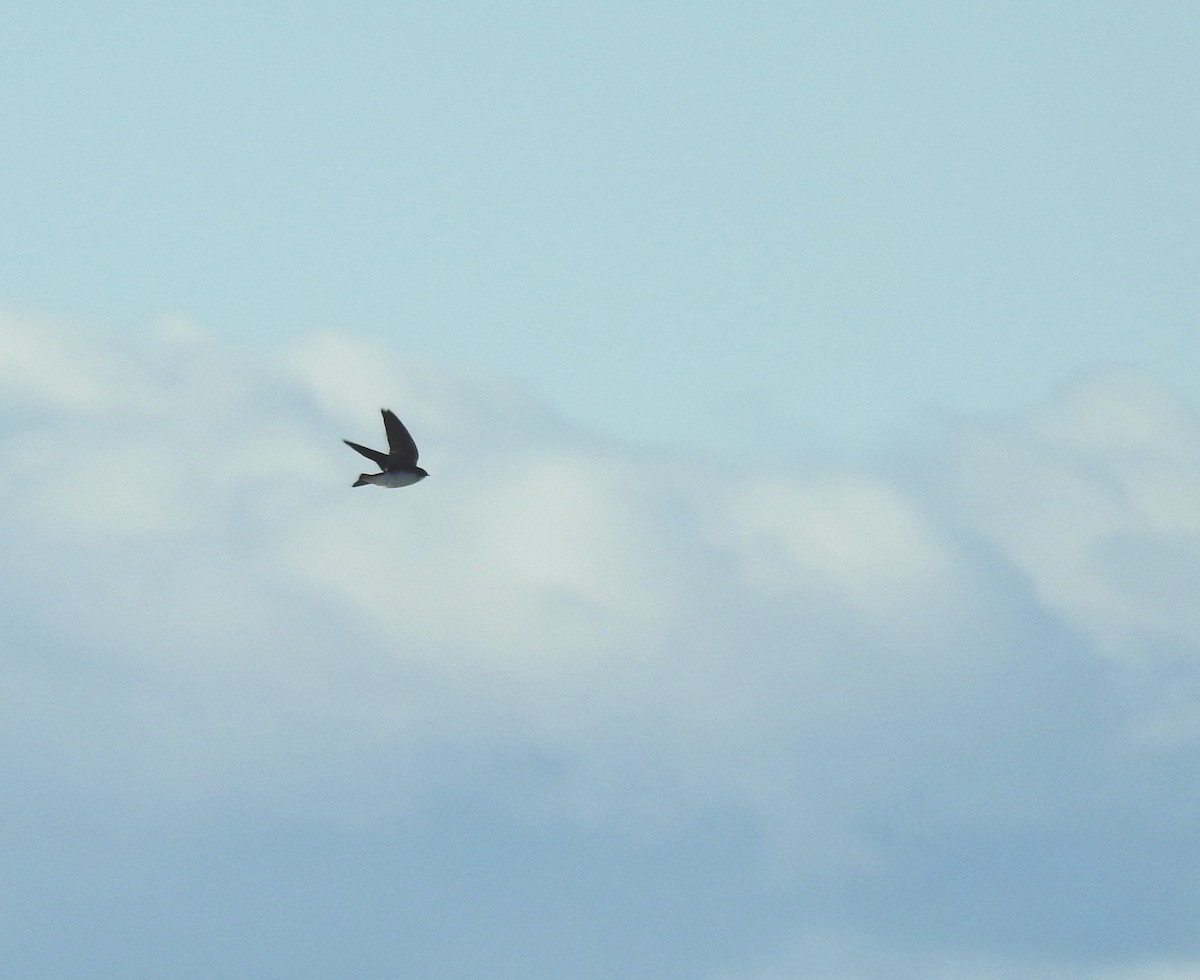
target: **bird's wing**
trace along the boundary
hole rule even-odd
[[[365,447],[347,440],[342,440],[349,446],[364,456],[370,459],[378,465],[381,470],[386,470],[389,459],[388,454]]]
[[[391,410],[383,409],[382,413],[391,453],[392,465],[414,466],[417,462],[418,456],[418,450],[413,439],[403,424]]]

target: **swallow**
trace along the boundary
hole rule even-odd
[[[425,478],[429,473],[417,464],[418,450],[412,437],[404,425],[390,409],[381,409],[390,451],[386,453],[368,448],[347,440],[342,440],[349,446],[378,465],[382,472],[375,474],[360,474],[352,486],[357,487],[369,484],[392,488],[411,485]]]

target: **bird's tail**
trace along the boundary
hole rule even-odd
[[[368,485],[370,481],[367,478],[368,474],[360,474],[358,479],[352,484],[352,487],[358,487]]]

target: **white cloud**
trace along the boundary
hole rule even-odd
[[[1148,380],[1120,375],[1095,377],[1067,394],[1061,403],[1025,425],[966,435],[956,465],[962,520],[996,543],[1036,584],[1046,600],[1110,647],[1119,646],[1129,630],[1159,629],[1182,634],[1190,641],[1200,640],[1200,607],[1193,599],[1200,545],[1200,427],[1185,406]],[[1155,549],[1140,562],[1128,550]]]
[[[13,404],[31,403],[35,406],[65,411],[85,411],[101,409],[122,397],[130,367],[121,359],[92,345],[80,336],[68,334],[54,325],[0,314],[0,389],[6,402]]]
[[[5,735],[37,759],[37,774],[15,782],[37,807],[74,796],[115,820],[204,819],[231,809],[310,813],[351,826],[383,823],[452,785],[486,785],[507,812],[659,840],[699,813],[733,813],[757,827],[775,874],[797,882],[906,877],[925,842],[1046,834],[1056,848],[1074,833],[1120,849],[1122,832],[1151,840],[1200,800],[1195,780],[1179,780],[1200,735],[1200,429],[1178,401],[1146,379],[1095,377],[1031,418],[961,428],[955,446],[918,480],[849,471],[782,472],[705,459],[660,459],[577,432],[525,393],[402,359],[338,333],[307,337],[277,357],[253,357],[178,321],[109,349],[66,326],[0,319],[0,398],[13,410],[0,429],[0,581],[16,612],[0,629]],[[379,406],[396,408],[416,434],[431,478],[403,492],[348,487],[362,462],[340,439],[382,444]],[[958,883],[926,884],[933,918],[984,902],[968,883],[978,874],[998,902],[1013,895],[985,859]],[[1037,891],[1056,872],[1031,870],[1026,885]]]
[[[963,433],[952,467],[955,519],[989,542],[1032,583],[1051,612],[1088,637],[1095,653],[1122,666],[1121,681],[1129,698],[1126,732],[1147,743],[1195,743],[1200,731],[1200,689],[1195,682],[1200,648],[1200,426],[1191,410],[1150,379],[1111,372],[1088,379],[1028,421]]]
[[[868,980],[884,976],[898,980],[1200,980],[1200,960],[1158,960],[1113,966],[1070,962],[1047,957],[1006,958],[1002,955],[959,954],[943,951],[913,951],[909,949],[890,949],[869,935],[836,929],[809,931],[782,946],[766,966],[713,975],[710,980]]]
[[[729,505],[728,515],[736,548],[755,587],[771,591],[823,589],[832,600],[845,600],[864,613],[903,621],[909,611],[922,608],[950,585],[954,561],[950,548],[897,489],[877,480],[850,474],[802,478],[750,477]]]

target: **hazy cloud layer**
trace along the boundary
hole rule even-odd
[[[1148,980],[1197,976],[1194,818],[1200,798],[1200,424],[1179,400],[1144,376],[1094,375],[1042,408],[1003,420],[959,422],[871,471],[760,468],[725,456],[656,455],[579,432],[527,392],[371,347],[348,334],[314,334],[263,360],[178,321],[117,341],[77,327],[5,316],[0,322],[0,684],[11,869],[20,893],[5,937],[31,975],[81,971],[71,952],[39,953],[64,894],[93,894],[106,911],[65,902],[68,924],[106,923],[96,954],[128,975],[248,975],[285,966],[291,975],[556,976],[699,977],[1056,976]],[[379,406],[397,410],[416,435],[430,479],[406,491],[349,488],[363,461],[339,442],[383,443]],[[153,941],[135,943],[114,924],[152,909]],[[173,958],[180,940],[204,954],[186,965]]]

